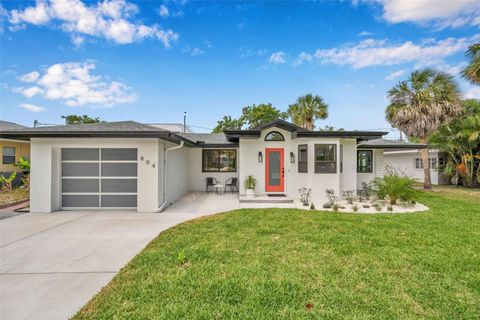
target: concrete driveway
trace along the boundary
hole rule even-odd
[[[189,193],[162,213],[110,212],[77,212],[31,213],[0,220],[0,319],[67,319],[73,315],[92,297],[114,277],[116,273],[162,231],[182,222],[199,217],[244,207],[239,205],[237,194],[223,194]]]

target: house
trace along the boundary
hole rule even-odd
[[[231,130],[215,134],[189,133],[177,133],[154,126],[131,121],[19,129],[2,132],[1,137],[31,140],[31,210],[35,212],[46,212],[75,209],[128,209],[140,212],[158,212],[189,191],[205,191],[205,178],[212,177],[223,183],[230,178],[238,178],[241,198],[245,193],[242,183],[247,176],[252,175],[257,179],[256,194],[263,197],[283,195],[290,198],[299,198],[298,189],[304,187],[311,188],[311,200],[319,204],[326,201],[325,189],[332,189],[340,196],[344,190],[355,190],[364,182],[382,176],[384,172],[384,150],[396,147],[394,143],[387,143],[380,138],[387,132],[365,131],[308,131],[284,120],[278,120],[250,130]],[[420,145],[409,146],[418,149]]]
[[[9,138],[0,138],[0,147],[2,159],[0,165],[0,175],[8,176],[15,171],[21,174],[22,170],[14,165],[19,159],[21,157],[28,159],[30,158],[30,141],[26,140],[13,139]],[[3,132],[14,129],[26,129],[27,127],[11,122],[3,121],[0,120],[0,132]],[[18,183],[20,176],[16,180]]]
[[[403,150],[399,149],[397,150],[392,150],[384,153],[385,164],[393,168],[401,171],[407,175],[421,182],[424,182],[424,170],[420,149],[413,149]],[[437,185],[447,184],[448,180],[444,175],[441,169],[446,163],[447,155],[437,150],[429,150],[429,163],[431,180],[432,184]]]

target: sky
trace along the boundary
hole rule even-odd
[[[40,0],[36,1],[0,1],[0,119],[32,126],[35,119],[42,123],[63,124],[62,114],[85,114],[109,121],[133,120],[145,123],[178,123],[183,121],[183,112],[187,112],[187,122],[196,132],[208,132],[224,115],[239,116],[243,107],[251,104],[270,103],[284,112],[299,96],[309,93],[320,95],[329,106],[329,118],[317,122],[317,128],[327,125],[350,130],[383,130],[390,127],[384,119],[384,111],[388,103],[386,92],[416,68],[433,67],[454,75],[465,98],[480,98],[480,89],[463,80],[458,74],[465,65],[465,49],[480,38],[480,1],[404,0],[304,1],[227,2],[174,0],[162,1],[138,1],[116,0],[89,1],[71,0]],[[395,138],[398,134],[393,131],[389,136]]]

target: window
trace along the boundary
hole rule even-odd
[[[343,171],[343,145],[340,145],[340,173],[344,172]]]
[[[230,149],[204,149],[202,156],[202,172],[236,172],[236,150]]]
[[[373,154],[372,150],[358,150],[357,153],[357,172],[360,173],[372,173],[373,165]]]
[[[280,133],[276,131],[271,131],[273,132],[268,133],[265,138],[265,141],[285,141],[284,136]]]
[[[443,165],[444,161],[444,159],[442,158],[438,159],[436,158],[429,158],[429,165],[430,169],[438,169],[439,167],[439,161],[440,159],[440,165]],[[421,158],[415,158],[415,168],[418,169],[423,169],[423,163]]]
[[[299,145],[298,148],[298,172],[301,173],[308,173],[308,145]]]
[[[3,156],[2,163],[5,164],[13,164],[16,162],[15,155],[15,147],[3,147]]]
[[[315,144],[315,173],[336,173],[336,144]]]

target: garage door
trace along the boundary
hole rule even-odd
[[[61,154],[61,209],[135,209],[137,206],[137,149],[131,148],[63,148]]]

